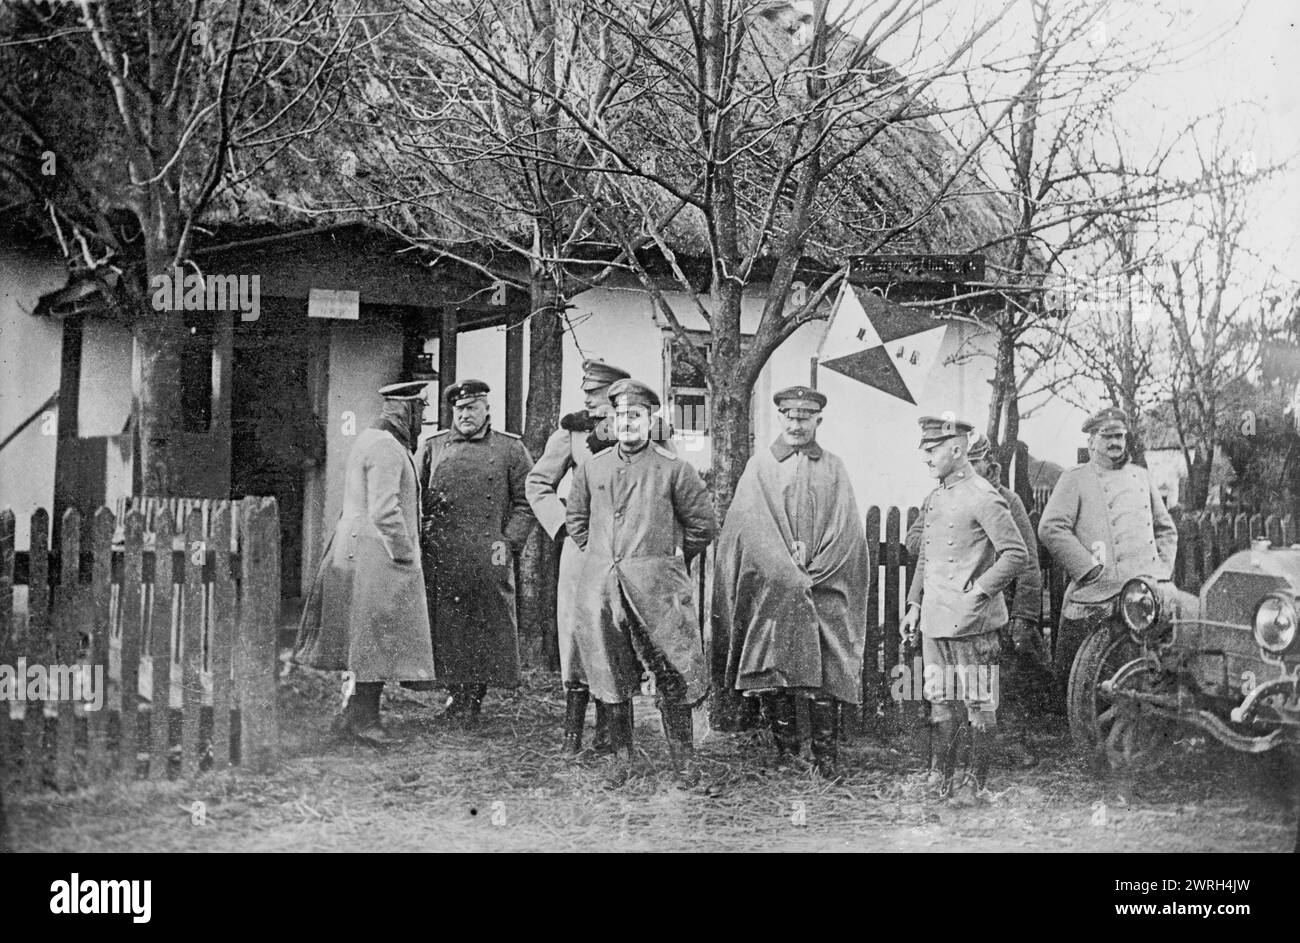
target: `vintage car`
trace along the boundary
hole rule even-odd
[[[1127,582],[1115,599],[1112,617],[1087,638],[1076,656],[1069,679],[1068,708],[1071,731],[1077,740],[1091,745],[1114,766],[1138,765],[1153,761],[1176,737],[1195,727],[1235,750],[1257,754],[1280,746],[1300,744],[1300,702],[1297,688],[1300,677],[1300,545],[1281,549],[1259,539],[1248,549],[1230,556],[1205,582],[1198,596],[1178,590],[1172,583],[1137,577]]]

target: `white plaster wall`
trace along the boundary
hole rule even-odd
[[[62,330],[61,322],[31,316],[40,296],[66,285],[66,271],[58,261],[0,246],[0,440],[5,438],[59,388]],[[16,516],[16,546],[26,550],[30,539],[30,515],[37,507],[52,508],[57,428],[57,407],[50,407],[50,419],[37,419],[0,452],[0,508],[11,507]]]
[[[401,362],[402,336],[400,328],[394,324],[364,321],[333,321],[330,336],[328,394],[326,422],[327,436],[325,506],[325,531],[330,532],[340,513],[348,455],[357,435],[369,425],[379,413],[383,400],[375,393],[383,384],[394,381]],[[314,568],[318,560],[304,558],[304,566]]]
[[[847,462],[862,511],[872,505],[918,506],[932,486],[917,449],[919,416],[950,411],[982,427],[987,410],[993,361],[989,356],[967,356],[979,350],[992,352],[992,337],[963,322],[950,322],[932,374],[916,406],[823,368],[818,371],[818,387],[830,398],[820,439]],[[666,326],[656,317],[650,297],[634,286],[590,290],[574,299],[568,318],[573,329],[566,332],[561,414],[582,408],[581,364],[584,357],[596,357],[621,367],[663,395],[666,378],[664,351]],[[756,448],[764,448],[780,433],[771,393],[786,386],[810,381],[810,363],[826,330],[826,322],[815,322],[800,329],[772,357],[753,389],[753,408]],[[458,377],[478,376],[493,386],[492,407],[494,415],[504,410],[504,333],[486,329],[461,336],[458,351]],[[685,328],[703,330],[708,326],[686,294],[669,292],[668,299]],[[707,442],[677,439],[677,452],[703,472],[711,460]],[[753,332],[764,298],[757,293],[743,299],[742,330]],[[963,362],[944,364],[960,350]]]

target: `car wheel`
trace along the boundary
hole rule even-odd
[[[1080,647],[1072,664],[1068,689],[1068,717],[1072,737],[1079,748],[1103,757],[1112,768],[1135,767],[1153,763],[1172,740],[1174,724],[1138,703],[1129,701],[1116,702],[1101,691],[1101,683],[1114,677],[1119,669],[1141,656],[1141,648],[1125,633],[1113,637],[1108,627],[1104,626],[1088,637]],[[1131,690],[1158,691],[1164,680],[1158,671],[1137,667],[1125,677],[1124,686]]]

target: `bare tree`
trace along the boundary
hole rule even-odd
[[[1279,292],[1276,273],[1261,265],[1250,249],[1246,235],[1252,215],[1251,195],[1259,181],[1280,171],[1282,167],[1257,168],[1244,159],[1232,142],[1240,137],[1219,120],[1208,134],[1192,139],[1199,173],[1196,183],[1200,192],[1188,201],[1165,256],[1167,263],[1153,283],[1152,297],[1172,336],[1167,395],[1190,478],[1186,503],[1191,508],[1204,508],[1209,493],[1211,472],[1224,435],[1237,426],[1243,401],[1241,396],[1259,362],[1261,343],[1281,327],[1269,321],[1277,307],[1268,300]]]
[[[59,243],[74,274],[98,284],[107,303],[116,306],[133,325],[137,356],[133,416],[140,449],[136,456],[145,494],[173,494],[183,456],[176,448],[173,434],[183,426],[181,387],[182,344],[187,332],[182,313],[151,309],[149,280],[188,265],[194,235],[215,202],[283,156],[298,138],[318,132],[336,107],[335,76],[362,37],[354,28],[358,8],[324,0],[241,0],[227,4],[171,0],[119,0],[70,4],[6,4],[0,12],[3,40],[0,44],[0,185],[35,211],[29,215]]]

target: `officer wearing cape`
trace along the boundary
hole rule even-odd
[[[827,399],[821,392],[800,386],[779,391],[773,398],[783,418],[784,430],[776,442],[750,460],[738,484],[720,536],[714,584],[715,645],[729,645],[725,686],[762,700],[778,752],[778,763],[794,759],[800,750],[795,721],[795,697],[810,698],[811,745],[816,769],[825,776],[835,776],[838,702],[860,703],[860,680],[866,631],[866,593],[869,580],[869,554],[848,471],[842,460],[818,445],[816,434]]]

